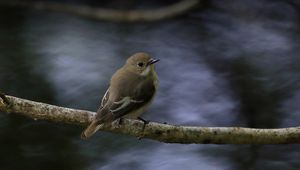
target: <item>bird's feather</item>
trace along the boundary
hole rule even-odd
[[[100,106],[97,111],[95,118],[92,122],[82,134],[82,138],[87,138],[94,134],[98,130],[104,125],[102,124],[108,124],[115,120],[124,116],[131,115],[131,113],[137,114],[137,115],[144,111],[151,101],[155,93],[157,85],[158,80],[155,71],[153,71],[154,67],[152,66],[148,66],[141,73],[132,71],[132,68],[136,68],[136,65],[131,65],[135,59],[134,57],[126,63],[129,68],[123,67],[116,72],[112,77],[111,82],[109,87],[102,98]],[[150,60],[147,57],[143,59]]]

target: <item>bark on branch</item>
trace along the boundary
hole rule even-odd
[[[124,119],[121,125],[116,122],[109,127],[105,127],[101,130],[138,137],[141,137],[155,140],[167,143],[177,143],[190,144],[194,143],[201,144],[296,144],[300,144],[300,127],[285,128],[277,129],[259,129],[235,127],[202,127],[180,126],[152,122],[148,123],[143,131],[143,121],[136,120]],[[0,111],[11,113],[9,112],[18,113],[30,117],[36,120],[46,120],[71,124],[86,126],[92,119],[95,113],[90,111],[71,109],[23,99],[11,96],[6,96],[2,94],[0,97]]]
[[[200,0],[184,0],[169,6],[157,9],[147,10],[122,10],[99,8],[95,8],[87,6],[81,5],[74,5],[61,3],[40,1],[17,1],[11,0],[13,1],[0,1],[0,5],[5,5],[26,7],[35,9],[40,10],[46,10],[50,11],[66,13],[83,17],[99,20],[113,21],[122,22],[129,22],[150,21],[154,21],[161,20],[169,18],[180,15],[190,10],[199,4]]]

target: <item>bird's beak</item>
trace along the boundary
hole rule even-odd
[[[147,65],[151,65],[161,60],[159,59],[150,59],[147,64]]]

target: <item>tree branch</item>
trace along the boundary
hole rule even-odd
[[[61,3],[40,1],[17,1],[11,0],[13,1],[0,1],[2,6],[3,5],[18,6],[31,8],[39,10],[45,10],[59,12],[67,13],[78,16],[88,18],[99,20],[113,21],[120,22],[131,22],[150,21],[154,21],[161,20],[169,18],[180,15],[190,10],[199,4],[200,0],[184,0],[169,6],[157,9],[147,10],[120,10],[99,8],[95,8],[87,6],[81,5],[74,5]]]
[[[273,129],[259,129],[235,127],[202,127],[180,126],[164,124],[153,122],[148,123],[143,131],[143,121],[136,120],[124,119],[120,126],[116,121],[110,126],[105,127],[101,130],[110,132],[123,134],[131,136],[147,138],[167,143],[179,143],[190,144],[194,143],[201,144],[296,144],[300,144],[300,127]],[[92,120],[95,113],[90,111],[71,109],[23,99],[11,96],[0,95],[0,110],[1,111],[9,113],[11,112],[18,113],[25,116],[33,118],[35,120],[47,120],[55,122],[59,122],[77,125],[87,126]],[[8,100],[9,104],[5,103],[2,99]]]

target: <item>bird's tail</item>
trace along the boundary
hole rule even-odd
[[[100,122],[95,120],[93,121],[92,122],[81,134],[81,138],[84,139],[86,139],[90,137],[100,129],[103,125],[104,124],[98,123]]]

